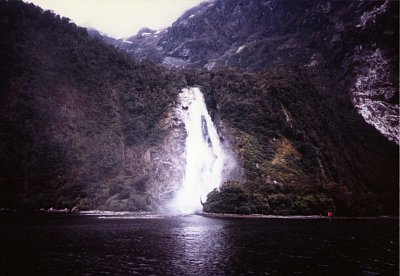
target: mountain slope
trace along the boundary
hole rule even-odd
[[[397,212],[398,188],[398,155],[397,146],[393,143],[389,142],[372,127],[366,124],[354,109],[347,97],[340,98],[309,76],[307,72],[297,67],[284,66],[256,74],[252,74],[236,71],[204,73],[194,78],[193,83],[201,84],[211,97],[209,107],[213,106],[226,127],[222,127],[221,133],[231,138],[238,155],[242,157],[246,180],[245,187],[250,202],[254,201],[253,195],[257,194],[262,198],[266,198],[271,210],[277,214],[314,214],[323,213],[330,208],[342,214],[370,214],[384,212]]]
[[[151,196],[137,179],[142,173],[141,165],[136,165],[143,149],[157,142],[160,131],[155,128],[159,119],[184,84],[181,78],[144,62],[139,63],[114,49],[88,37],[85,29],[78,28],[67,19],[58,17],[48,11],[43,11],[32,5],[27,5],[19,1],[1,1],[0,31],[2,39],[0,43],[1,84],[0,113],[1,118],[0,129],[0,201],[2,206],[35,208],[64,207],[97,208],[133,210],[154,208]],[[118,201],[121,206],[111,206]]]
[[[140,62],[88,35],[86,31],[51,13],[18,1],[0,1],[0,163],[0,207],[36,209],[41,208],[67,208],[115,210],[159,210],[180,183],[171,183],[182,178],[183,164],[173,159],[184,152],[185,132],[181,124],[175,122],[176,99],[181,89],[187,86],[200,86],[205,95],[207,105],[218,128],[222,143],[234,152],[242,169],[242,183],[228,182],[220,192],[213,192],[205,206],[208,211],[279,214],[317,214],[330,210],[349,215],[386,214],[398,213],[398,153],[396,145],[388,141],[362,119],[352,107],[349,95],[337,93],[333,81],[301,66],[281,65],[256,73],[230,69],[216,71],[198,70],[167,70],[145,61]],[[225,192],[233,196],[224,199]]]
[[[333,83],[340,83],[341,87],[335,93],[351,94],[353,104],[366,121],[376,128],[389,139],[399,144],[398,81],[399,68],[398,63],[399,19],[398,14],[399,6],[398,1],[311,1],[253,0],[249,1],[233,0],[218,0],[204,3],[188,11],[170,27],[160,32],[148,31],[129,38],[127,42],[120,44],[122,48],[140,59],[146,59],[170,67],[184,67],[212,69],[230,67],[242,68],[248,71],[257,71],[283,64],[297,65],[315,73],[320,78],[321,74]]]

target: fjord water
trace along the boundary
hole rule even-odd
[[[151,214],[133,214],[126,216],[99,215],[37,214],[32,215],[0,214],[0,275],[209,275],[290,275],[294,274],[307,275],[398,275],[398,219],[316,219],[248,218],[188,216],[167,217]]]
[[[218,188],[221,183],[223,166],[224,166],[225,155],[220,143],[219,136],[208,112],[203,95],[198,87],[191,87],[182,89],[179,101],[182,106],[181,114],[185,127],[187,135],[185,146],[186,165],[184,178],[182,184],[170,206],[173,211],[189,214],[202,210],[201,200],[205,201],[207,194],[215,188]]]

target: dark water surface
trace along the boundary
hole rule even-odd
[[[172,217],[134,215],[125,217],[117,216],[50,214],[19,215],[15,214],[0,214],[0,275],[196,275],[291,275],[295,274],[310,275],[398,275],[398,233],[398,219],[327,219],[231,218],[214,218],[198,216]]]

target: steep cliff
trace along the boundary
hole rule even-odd
[[[90,37],[85,30],[52,13],[18,1],[0,1],[0,165],[0,207],[36,209],[43,207],[118,210],[157,210],[170,198],[182,177],[182,157],[184,149],[185,132],[177,115],[181,107],[177,101],[181,89],[187,86],[199,86],[205,95],[207,106],[219,131],[222,144],[234,152],[240,172],[227,178],[240,181],[227,183],[221,191],[214,191],[206,205],[206,210],[244,213],[259,212],[273,214],[318,214],[327,210],[337,210],[339,214],[385,214],[397,212],[398,194],[398,155],[397,146],[383,137],[354,110],[349,94],[339,91],[351,82],[339,83],[325,71],[309,66],[276,64],[261,72],[251,73],[239,69],[201,70],[169,70],[145,61],[138,61],[127,54]],[[206,11],[220,2],[202,4],[198,9]],[[153,31],[142,30],[148,38]]]

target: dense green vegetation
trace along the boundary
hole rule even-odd
[[[184,83],[180,75],[171,72],[167,73],[156,66],[143,62],[137,62],[111,47],[89,37],[85,29],[79,28],[66,19],[19,1],[0,1],[0,8],[0,75],[1,79],[0,110],[0,207],[48,208],[52,206],[58,208],[77,206],[84,209],[101,207],[110,209],[133,210],[152,208],[151,195],[147,194],[136,177],[141,169],[138,160],[144,148],[157,142],[162,133],[155,127],[165,109],[176,97]]]
[[[160,206],[151,186],[154,172],[144,170],[145,162],[144,154],[150,148],[161,143],[166,134],[158,123],[175,100],[181,88],[187,85],[199,85],[205,94],[207,103],[215,121],[223,123],[220,129],[223,140],[231,143],[237,156],[242,162],[245,179],[243,183],[232,181],[225,183],[218,192],[213,190],[203,208],[207,212],[283,214],[317,214],[333,211],[339,214],[359,215],[397,213],[398,194],[398,153],[396,147],[365,122],[354,110],[348,97],[335,91],[339,86],[296,67],[283,65],[257,74],[234,70],[209,72],[201,71],[169,71],[148,62],[140,62],[115,49],[89,37],[85,30],[56,15],[20,1],[0,1],[0,132],[0,207],[33,209],[54,207],[65,208],[120,210],[154,210]]]
[[[288,66],[284,66],[256,74],[235,71],[205,72],[191,81],[203,85],[203,89],[208,96],[209,106],[215,106],[215,110],[226,125],[231,128],[231,134],[238,156],[242,157],[246,180],[242,187],[250,194],[258,194],[270,204],[270,210],[262,213],[285,214],[319,214],[331,210],[343,215],[393,213],[397,213],[398,185],[398,154],[396,145],[389,142],[371,126],[367,125],[359,114],[354,110],[348,97],[333,92],[341,87],[330,85],[329,81],[322,82],[299,68]],[[211,210],[207,205],[217,198],[218,191],[206,204],[206,209]],[[231,209],[236,211],[237,205],[233,204]]]

